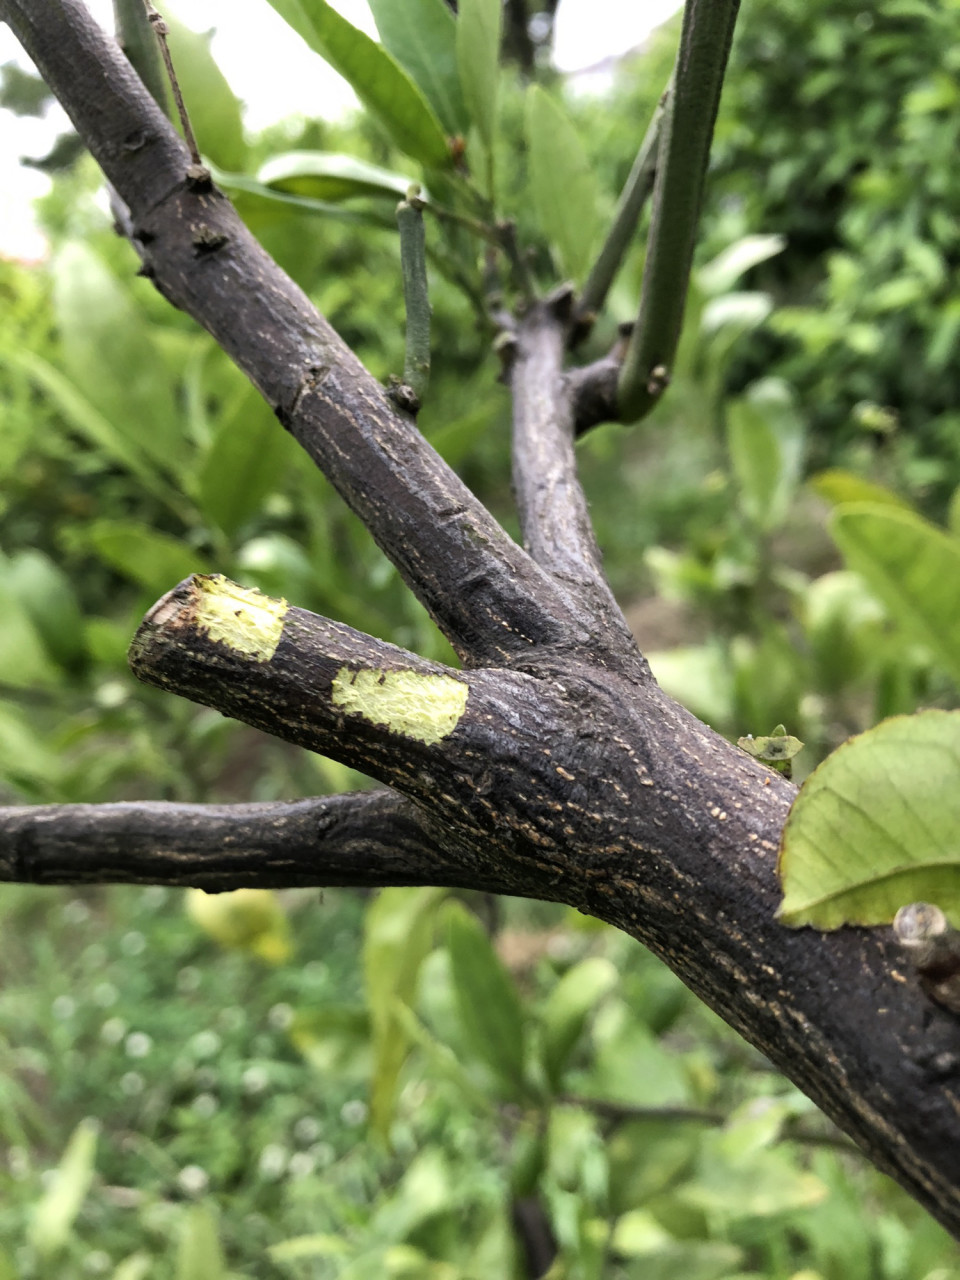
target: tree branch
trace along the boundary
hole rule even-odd
[[[504,662],[539,645],[568,645],[585,638],[573,603],[516,545],[422,437],[303,294],[254,240],[220,192],[187,176],[188,160],[181,142],[115,43],[101,31],[79,0],[35,4],[32,0],[0,0],[0,11],[66,109],[91,152],[129,209],[145,268],[160,291],[206,328],[249,378],[364,523],[464,659],[472,663]]]
[[[636,645],[605,578],[599,552],[576,467],[572,397],[563,377],[563,360],[573,295],[567,287],[546,302],[531,309],[522,319],[511,347],[509,381],[513,399],[513,483],[524,544],[532,558],[586,605],[606,646],[614,639],[628,649]]]
[[[659,144],[651,220],[638,317],[620,378],[620,419],[633,423],[650,410],[669,384],[682,325],[690,271],[698,229],[701,200],[723,80],[740,0],[688,0],[685,6],[673,91],[668,100]]]
[[[40,884],[145,883],[200,887],[213,893],[243,887],[371,887],[405,885],[443,885],[503,891],[496,875],[484,886],[437,842],[417,808],[394,792],[381,790],[282,803],[203,805],[152,802],[35,806],[0,809],[0,881]]]

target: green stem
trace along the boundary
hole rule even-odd
[[[397,205],[397,220],[400,238],[401,260],[406,318],[406,342],[404,372],[404,382],[413,392],[418,402],[422,404],[429,380],[430,366],[430,306],[427,281],[423,203],[419,196],[419,187],[411,187],[406,199]]]
[[[635,422],[649,411],[668,385],[680,334],[712,136],[739,0],[686,0],[674,88],[664,115],[654,192],[651,222],[638,318],[619,381],[619,412],[622,421]]]
[[[618,202],[610,230],[584,286],[577,307],[577,320],[585,329],[602,308],[610,288],[636,232],[642,210],[653,188],[656,172],[663,117],[673,89],[672,75],[654,112]]]
[[[116,33],[119,44],[151,95],[165,113],[170,117],[170,108],[165,73],[156,37],[149,20],[143,0],[114,0],[114,16]]]

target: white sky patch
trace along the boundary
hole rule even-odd
[[[358,104],[350,87],[294,34],[265,0],[161,0],[157,7],[199,31],[216,29],[212,51],[230,85],[245,104],[245,123],[254,132],[294,114],[336,119]],[[42,257],[46,247],[32,212],[32,201],[49,190],[49,178],[18,163],[21,155],[43,156],[68,124],[64,112],[55,106],[40,120],[0,111],[0,255],[32,260]],[[677,0],[560,0],[555,35],[556,64],[567,73],[585,70],[634,48],[678,8]],[[376,38],[376,29],[366,0],[333,0],[334,6],[354,24]],[[8,27],[0,24],[0,64],[13,60],[24,67],[30,66]],[[112,30],[112,0],[87,0],[90,10],[107,29]],[[582,88],[602,90],[608,82],[605,76],[583,78]]]

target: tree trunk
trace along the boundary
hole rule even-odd
[[[693,990],[784,1071],[885,1170],[960,1237],[960,1021],[925,998],[887,930],[792,931],[778,924],[777,842],[796,790],[666,698],[654,681],[606,584],[575,470],[573,445],[585,379],[562,372],[571,300],[563,290],[519,319],[509,377],[514,400],[514,477],[526,551],[512,542],[243,226],[224,197],[190,166],[181,143],[120,53],[76,0],[0,0],[0,11],[28,50],[127,208],[132,239],[159,291],[201,323],[241,367],[390,557],[462,658],[463,670],[445,668],[354,630],[216,579],[194,578],[178,586],[147,614],[131,649],[138,677],[366,771],[389,790],[286,805],[135,805],[20,807],[0,811],[0,878],[38,882],[146,880],[224,890],[238,885],[445,884],[564,902],[629,932],[667,962]]]

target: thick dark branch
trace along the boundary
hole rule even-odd
[[[483,884],[495,877],[514,894],[536,893],[549,858],[540,857],[538,870],[527,867],[521,851],[513,868],[491,839],[493,832],[504,838],[516,824],[539,839],[527,813],[514,819],[516,780],[519,772],[561,809],[569,778],[550,748],[565,735],[564,688],[516,671],[488,670],[456,672],[347,627],[217,578],[197,576],[179,585],[148,612],[131,645],[131,666],[143,681],[217,709],[256,728],[354,767],[424,804],[445,840],[454,832],[459,843],[473,841],[474,881]],[[556,880],[570,867],[557,863]]]
[[[98,28],[79,0],[0,0],[0,16],[8,21],[129,209],[146,269],[162,293],[203,325],[245,372],[365,524],[465,660],[478,664],[505,661],[538,645],[566,645],[583,638],[572,602],[521,551],[402,414],[304,295],[253,239],[221,192],[187,175],[188,160],[182,144],[115,43]]]
[[[509,376],[513,399],[513,483],[524,544],[534,560],[583,601],[609,645],[614,636],[631,649],[635,645],[606,580],[576,466],[572,399],[562,373],[572,292],[568,290],[530,311],[518,327]]]
[[[617,396],[618,381],[623,359],[623,343],[619,342],[611,352],[590,364],[569,370],[565,376],[567,388],[572,401],[575,434],[578,438],[598,424],[618,421]],[[626,326],[628,333],[633,326]]]
[[[374,887],[398,885],[443,885],[503,891],[499,880],[479,886],[472,867],[469,872],[434,839],[416,807],[392,791],[382,790],[280,803],[221,805],[193,805],[161,802],[15,807],[0,810],[0,881],[42,884],[143,883],[199,887],[212,892],[247,887]]]

